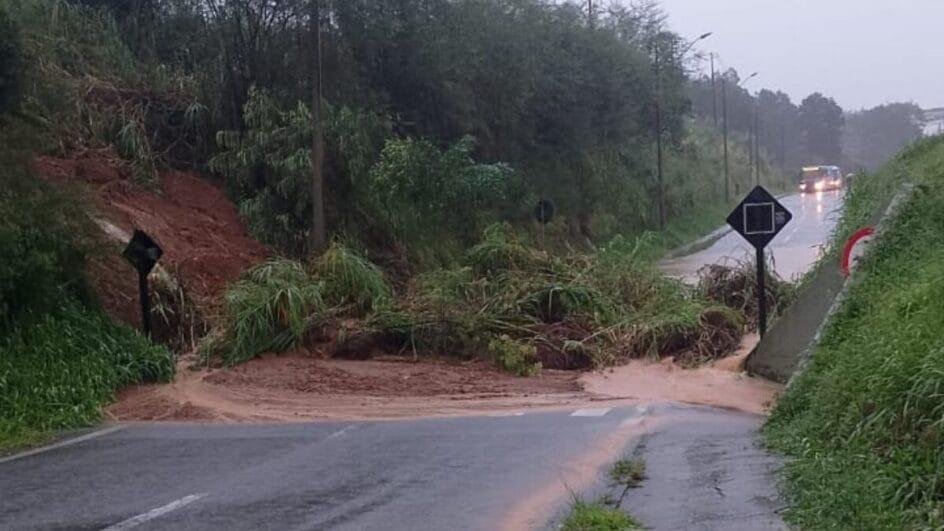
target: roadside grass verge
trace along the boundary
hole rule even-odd
[[[174,371],[173,357],[166,349],[152,344],[145,338],[129,328],[111,323],[106,316],[71,303],[59,312],[45,315],[29,326],[14,328],[0,342],[0,452],[40,442],[56,430],[88,426],[100,420],[102,407],[112,401],[117,390],[124,386],[147,382],[170,381]]]
[[[769,445],[790,457],[784,471],[784,488],[790,504],[785,518],[800,529],[939,529],[944,527],[944,342],[940,330],[944,318],[944,187],[944,137],[919,142],[875,175],[857,181],[836,235],[839,243],[890,196],[906,178],[918,184],[915,193],[856,272],[857,279],[806,368],[781,398],[764,431]]]

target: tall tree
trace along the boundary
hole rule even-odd
[[[805,141],[807,156],[813,157],[805,163],[836,164],[841,163],[842,153],[841,137],[844,123],[843,110],[832,98],[828,98],[819,93],[814,93],[803,100],[799,109],[799,124]]]
[[[310,238],[311,251],[315,253],[323,251],[327,246],[327,235],[325,218],[324,199],[324,138],[322,118],[322,71],[321,32],[321,0],[311,0],[310,29],[313,44],[312,48],[313,62],[311,117],[312,125],[312,148],[311,152],[312,174],[312,222]]]
[[[0,113],[8,107],[12,107],[18,92],[20,63],[21,61],[18,42],[18,34],[15,26],[6,13],[0,8]]]

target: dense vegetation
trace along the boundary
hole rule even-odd
[[[944,346],[940,333],[944,312],[944,139],[938,137],[916,143],[877,173],[863,177],[853,189],[835,240],[841,242],[864,222],[870,213],[887,201],[903,181],[917,183],[914,194],[855,273],[857,278],[839,313],[834,317],[809,365],[780,400],[766,429],[770,443],[791,458],[786,468],[786,488],[792,502],[787,517],[799,527],[814,529],[940,529],[944,523]]]
[[[20,51],[26,49],[16,24],[0,8],[0,196],[0,450],[38,441],[54,430],[84,426],[98,420],[101,409],[121,386],[144,381],[168,380],[173,373],[173,357],[164,349],[153,345],[134,331],[112,324],[100,313],[84,278],[84,263],[98,248],[95,231],[75,191],[52,186],[35,178],[29,165],[31,149],[49,138],[31,110],[35,71],[28,70]]]

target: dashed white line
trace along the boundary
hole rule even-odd
[[[589,409],[582,409],[574,411],[570,416],[577,417],[601,417],[607,414],[613,408],[593,408]]]
[[[121,531],[133,528],[190,504],[206,496],[207,493],[190,495],[149,511],[115,524],[104,529],[103,531]]]
[[[31,450],[0,459],[0,464],[16,460],[76,444],[122,430],[125,426],[119,425],[90,433],[43,447]]]

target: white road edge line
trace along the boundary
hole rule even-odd
[[[606,415],[612,408],[596,408],[594,409],[580,409],[573,412],[570,416],[575,417],[601,417]]]
[[[133,517],[105,528],[103,531],[120,531],[130,529],[149,521],[181,508],[202,498],[208,495],[208,493],[201,493],[187,496],[160,507]]]
[[[90,433],[77,437],[46,446],[30,450],[0,459],[1,464],[47,452],[53,450],[73,445],[116,432],[125,428],[125,425],[118,425]]]
[[[339,437],[343,435],[347,432],[355,427],[356,426],[352,424],[327,436],[326,439],[333,439]]]

